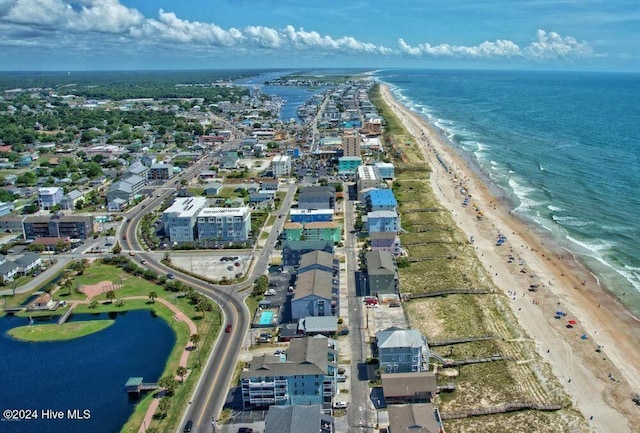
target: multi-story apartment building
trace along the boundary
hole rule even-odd
[[[272,169],[274,177],[286,177],[290,175],[291,169],[291,157],[287,155],[276,155],[272,160]]]
[[[291,222],[306,223],[310,222],[327,221],[332,221],[334,217],[334,209],[290,209],[290,218]]]
[[[394,211],[387,211],[379,210],[381,211],[367,212],[367,229],[370,234],[376,232],[398,232],[400,227],[398,214]]]
[[[330,404],[336,390],[337,378],[337,342],[322,336],[302,338],[292,340],[285,355],[272,355],[266,354],[253,358],[248,367],[241,374],[241,386],[243,405],[245,409],[275,405],[293,405]]]
[[[367,210],[372,212],[379,211],[390,211],[397,212],[397,201],[391,189],[383,189],[375,188],[364,193],[364,198],[366,202]]]
[[[151,181],[156,180],[166,180],[170,179],[173,173],[173,166],[170,164],[153,164],[149,169],[147,173],[147,179]]]
[[[242,207],[238,208],[203,208],[197,216],[197,227],[198,239],[202,241],[207,240],[236,241],[244,241],[248,239],[251,228],[251,210],[247,207]]]
[[[362,165],[357,167],[356,176],[356,182],[358,197],[359,200],[362,200],[363,195],[362,195],[364,191],[370,188],[379,188],[383,181],[377,168],[373,166],[367,165]]]
[[[47,187],[43,188],[38,188],[38,204],[40,210],[49,210],[53,207],[60,204],[64,195],[63,189],[59,187]]]
[[[301,188],[298,194],[298,209],[333,209],[335,206],[335,192],[334,188],[327,186],[312,186]]]
[[[202,197],[191,197],[187,198],[176,198],[173,204],[162,213],[162,220],[165,229],[165,233],[169,235],[171,242],[184,243],[195,241],[197,217],[202,210],[208,206],[208,202],[206,198]]]
[[[366,252],[365,256],[367,267],[367,279],[370,293],[380,295],[390,294],[392,295],[396,293],[398,286],[398,276],[392,254],[387,251],[376,250]]]
[[[360,157],[360,146],[361,138],[358,132],[354,130],[351,130],[344,133],[342,137],[342,144],[344,152],[344,156]]]
[[[87,239],[93,232],[93,217],[87,216],[63,215],[53,215],[49,216],[27,216],[23,221],[23,234],[25,239],[33,239],[45,237],[67,237],[73,239]]]

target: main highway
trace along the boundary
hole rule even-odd
[[[193,421],[193,432],[212,432],[212,422],[216,420],[223,407],[241,348],[251,321],[250,314],[243,300],[251,291],[239,291],[252,285],[255,279],[267,272],[271,252],[275,247],[276,242],[285,220],[284,216],[292,204],[296,189],[295,185],[290,186],[278,212],[281,217],[276,219],[265,245],[261,250],[254,249],[253,260],[245,280],[241,283],[230,285],[219,285],[211,284],[162,264],[154,255],[147,253],[137,237],[137,227],[144,215],[155,210],[167,199],[173,196],[174,188],[165,188],[175,182],[175,178],[157,190],[155,195],[148,198],[124,215],[125,219],[118,232],[118,238],[124,252],[133,251],[138,262],[145,260],[145,264],[138,263],[143,267],[157,272],[161,275],[172,273],[177,281],[192,287],[218,304],[222,310],[226,323],[233,324],[230,334],[221,331],[205,364],[194,394],[183,419]],[[186,170],[183,176],[187,180],[196,175],[199,170],[206,166],[206,157]],[[182,424],[177,429],[182,432]]]

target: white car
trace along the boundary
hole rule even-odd
[[[347,402],[343,401],[336,401],[338,402],[334,402],[333,407],[335,409],[346,409],[348,404]]]
[[[265,292],[265,296],[272,296],[276,294],[276,291],[273,289],[269,289]]]

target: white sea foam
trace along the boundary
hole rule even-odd
[[[518,198],[520,203],[514,210],[514,212],[524,212],[529,210],[534,207],[542,205],[544,203],[536,201],[527,196],[531,193],[536,191],[536,189],[531,187],[527,187],[520,184],[512,177],[508,182],[509,186]]]
[[[581,220],[579,218],[571,216],[560,216],[553,214],[552,217],[553,220],[562,225],[574,227],[583,227],[591,223]]]
[[[547,209],[553,212],[559,212],[564,211],[564,209],[553,205],[549,205],[548,204]]]

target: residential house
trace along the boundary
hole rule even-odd
[[[212,182],[205,185],[204,184],[204,188],[203,192],[207,197],[219,195],[222,189],[223,185],[221,182]]]
[[[392,190],[388,189],[383,189],[376,188],[368,190],[363,196],[368,212],[383,211],[388,211],[397,212],[397,206],[398,204]]]
[[[340,263],[338,258],[334,254],[319,250],[304,253],[300,258],[299,265],[297,271],[299,273],[305,272],[310,270],[317,269],[333,273],[336,278],[339,274]]]
[[[0,202],[0,217],[5,216],[11,213],[15,208],[15,206],[13,202]]]
[[[206,198],[202,197],[191,197],[187,198],[176,198],[173,204],[162,213],[162,221],[164,225],[165,233],[169,235],[171,243],[181,243],[194,242],[196,238],[196,224],[199,213],[208,206],[208,202]]]
[[[317,404],[311,405],[298,405],[276,406],[270,406],[265,421],[265,426],[264,433],[331,433],[333,430],[333,418],[327,415],[322,412],[322,405]]]
[[[240,158],[238,152],[232,151],[228,151],[225,155],[220,162],[220,167],[224,169],[234,169],[238,168],[238,166]]]
[[[298,194],[298,209],[334,209],[335,205],[335,192],[334,188],[327,186],[312,186],[308,187],[302,187]]]
[[[217,172],[212,170],[201,170],[198,175],[198,179],[203,181],[215,179],[217,176]]]
[[[324,221],[326,222],[333,221],[334,215],[334,209],[290,209],[290,218],[291,222],[303,223]]]
[[[135,161],[128,167],[127,172],[128,174],[133,175],[139,176],[143,178],[147,178],[147,174],[149,170],[149,167],[143,164],[143,163],[139,161]]]
[[[381,251],[387,251],[396,257],[400,255],[401,251],[401,245],[400,238],[397,233],[393,232],[374,232],[370,234],[371,240],[371,250],[374,251],[380,250]]]
[[[310,316],[299,319],[297,329],[299,334],[306,336],[323,335],[329,337],[335,336],[338,328],[338,318],[335,316]]]
[[[203,208],[197,215],[197,227],[198,239],[201,241],[211,240],[218,241],[245,241],[249,238],[249,234],[251,230],[251,211],[247,206],[235,208]]]
[[[68,193],[62,198],[61,203],[61,208],[65,210],[74,210],[76,204],[79,200],[83,198],[84,194],[78,190],[74,189]]]
[[[36,253],[32,252],[28,252],[22,256],[14,261],[18,267],[18,273],[24,275],[29,274],[32,270],[40,268],[42,265],[42,260],[40,256]]]
[[[379,295],[390,294],[396,294],[398,286],[398,277],[393,257],[389,251],[369,251],[365,253],[367,272],[367,279],[370,293]]]
[[[299,241],[283,241],[282,246],[282,252],[283,266],[290,267],[294,267],[298,265],[301,257],[304,254],[316,250],[321,250],[333,254],[334,250],[334,245],[332,241],[321,241],[301,240]]]
[[[314,269],[312,270],[297,274],[295,285],[294,295],[291,299],[291,313],[293,321],[310,316],[331,316],[336,315],[338,298],[337,293],[337,280],[332,273]]]
[[[338,175],[352,175],[356,173],[358,167],[362,165],[362,158],[358,156],[345,156],[338,158]]]
[[[366,226],[369,234],[376,232],[391,232],[395,233],[400,230],[399,217],[398,213],[394,211],[375,211],[373,212],[368,212]]]
[[[436,408],[430,403],[417,404],[388,405],[388,412],[389,426],[388,433],[439,433],[443,431],[439,415]]]
[[[44,188],[38,188],[38,204],[40,210],[50,210],[55,206],[60,204],[62,200],[64,193],[62,188],[58,187],[48,187]]]
[[[395,178],[395,169],[393,163],[377,162],[374,165],[378,170],[382,178],[382,179],[389,180]]]
[[[11,282],[13,281],[15,277],[18,273],[19,267],[15,262],[10,261],[6,261],[0,265],[0,277],[4,283]]]
[[[118,207],[111,209],[115,206],[111,204],[115,199],[119,199],[128,204],[132,199],[142,191],[147,182],[145,178],[135,175],[131,175],[124,178],[123,180],[112,183],[106,195],[109,210],[119,210],[120,203],[118,203]]]
[[[387,373],[403,373],[428,371],[429,351],[426,338],[417,330],[413,329],[404,329],[396,327],[391,327],[376,333],[376,342],[380,367]]]
[[[267,354],[255,357],[250,362],[247,368],[242,371],[240,377],[243,405],[245,409],[278,405],[299,405],[330,404],[335,393],[337,382],[337,342],[321,336],[293,339],[285,355],[278,356]]]
[[[427,371],[419,372],[393,373],[381,373],[381,379],[383,391],[386,404],[427,403],[431,402],[436,395],[438,391],[437,379],[435,373]]]
[[[342,233],[341,225],[337,222],[312,222],[304,224],[303,234],[302,235],[304,239],[313,240],[329,240],[336,244],[340,242]]]

